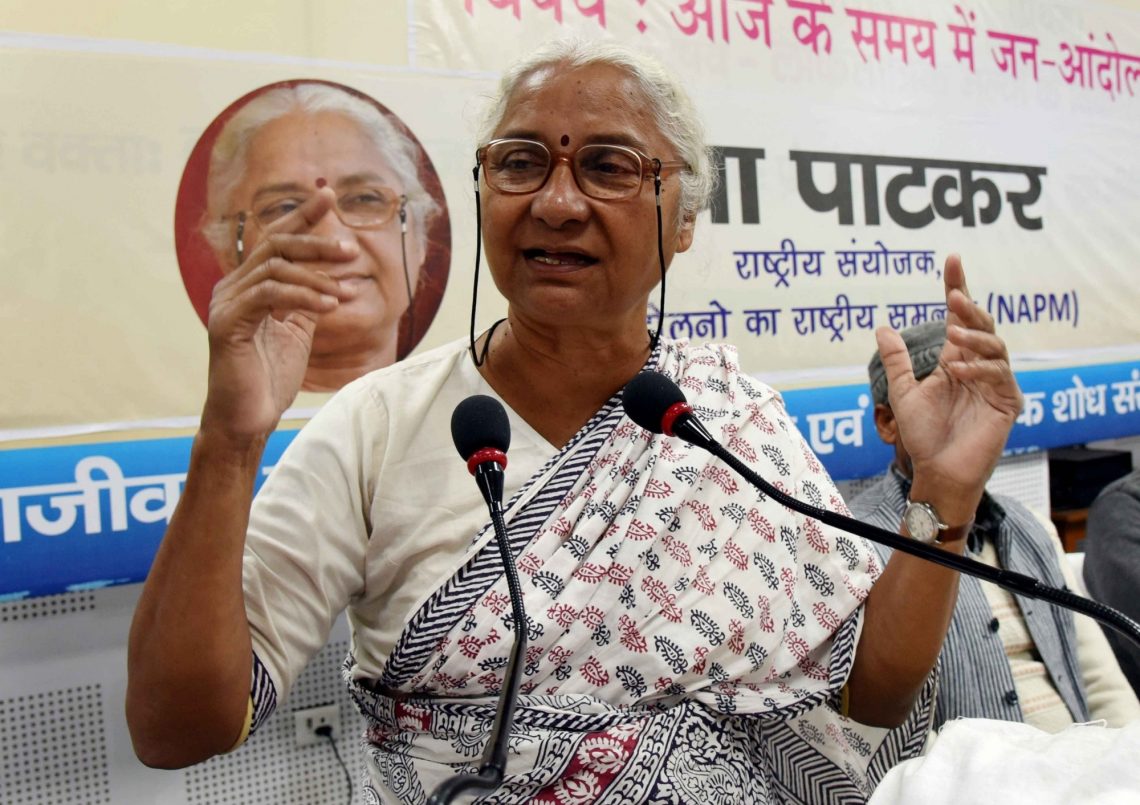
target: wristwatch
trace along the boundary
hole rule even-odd
[[[951,527],[943,523],[934,507],[928,503],[908,500],[906,509],[903,516],[903,520],[911,537],[925,544],[933,544],[943,542],[939,538],[943,532]]]

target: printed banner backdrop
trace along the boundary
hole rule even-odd
[[[534,43],[557,36],[610,37],[653,53],[679,73],[697,101],[724,176],[713,207],[699,222],[696,243],[671,269],[665,328],[672,336],[733,342],[745,368],[781,389],[811,444],[840,480],[876,474],[889,460],[874,431],[863,369],[874,347],[873,330],[944,316],[940,269],[948,253],[961,252],[973,294],[993,315],[1015,358],[1027,402],[1009,449],[1030,450],[1140,433],[1139,195],[1140,2],[945,2],[774,0],[417,0],[406,3],[200,4],[190,13],[122,0],[65,16],[17,1],[0,30],[0,168],[8,190],[0,200],[0,326],[5,334],[0,409],[0,596],[12,598],[142,579],[178,495],[205,381],[207,337],[198,311],[234,251],[232,209],[216,248],[205,234],[213,208],[206,173],[214,137],[237,109],[278,83],[332,85],[384,114],[404,136],[436,209],[424,222],[426,240],[406,279],[417,305],[396,324],[402,352],[428,349],[466,334],[475,243],[471,171],[477,120],[502,68]],[[275,449],[328,397],[303,391]],[[501,316],[504,304],[488,281],[480,291],[480,327]],[[175,242],[176,209],[196,211],[180,224],[184,249]]]

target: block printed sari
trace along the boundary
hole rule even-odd
[[[851,669],[865,599],[879,570],[872,552],[861,541],[786,510],[743,482],[714,458],[671,437],[649,435],[624,416],[618,394],[507,505],[506,527],[524,591],[529,643],[503,787],[477,801],[503,803],[830,803],[863,801],[891,764],[920,751],[929,721],[932,679],[907,723],[892,732],[864,727],[838,714],[839,693]],[[492,528],[488,522],[455,574],[426,596],[396,645],[379,680],[355,681],[346,673],[351,693],[370,723],[365,740],[366,802],[423,802],[442,779],[478,766],[490,730],[515,626]],[[731,347],[694,347],[667,341],[648,364],[676,379],[713,435],[779,488],[817,505],[846,511],[842,499],[771,389],[740,374]]]

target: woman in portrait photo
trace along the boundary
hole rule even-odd
[[[224,276],[251,260],[264,273],[272,273],[281,256],[274,245],[275,225],[326,184],[336,193],[337,203],[317,220],[307,222],[309,235],[336,238],[344,248],[337,254],[316,251],[303,264],[336,280],[349,294],[335,310],[319,316],[313,336],[302,391],[332,391],[371,370],[387,366],[407,354],[426,330],[443,291],[449,255],[447,247],[428,240],[435,221],[447,218],[441,199],[424,187],[434,175],[419,144],[375,104],[343,87],[319,82],[298,82],[271,87],[252,98],[227,120],[212,145],[205,182],[205,209],[200,228]],[[432,298],[416,300],[421,293]]]

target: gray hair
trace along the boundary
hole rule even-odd
[[[323,83],[309,82],[275,88],[253,98],[228,120],[216,139],[211,154],[206,186],[208,207],[201,231],[217,254],[224,255],[232,253],[234,235],[231,225],[225,219],[232,194],[243,177],[252,140],[264,126],[291,113],[338,113],[352,121],[375,146],[401,182],[408,198],[407,209],[421,252],[426,254],[427,229],[439,210],[439,204],[425,191],[418,169],[420,148],[375,105],[338,87]]]
[[[487,143],[502,122],[512,96],[524,80],[543,68],[557,66],[575,68],[595,64],[607,64],[622,69],[634,80],[651,112],[658,130],[689,166],[689,170],[680,172],[682,215],[691,218],[708,206],[716,181],[702,123],[688,94],[676,78],[653,57],[606,40],[563,39],[550,42],[510,67],[501,78],[498,94],[486,112],[478,132],[479,144]]]

